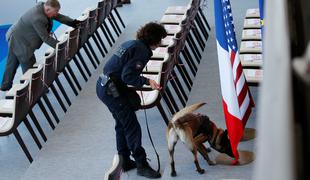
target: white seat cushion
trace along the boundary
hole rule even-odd
[[[14,112],[14,100],[10,99],[1,99],[0,102],[0,113],[11,114],[15,113]]]
[[[161,75],[160,77],[161,73],[160,71],[158,74],[143,74],[143,76],[149,79],[151,79],[155,81],[156,83],[160,84],[160,79]]]
[[[240,49],[240,53],[262,53],[262,42],[260,41],[242,41],[241,44]]]
[[[163,61],[157,60],[149,60],[144,69],[143,68],[143,72],[161,72],[163,63]]]
[[[242,40],[261,40],[261,29],[244,29],[242,32]]]
[[[188,8],[188,6],[170,6],[166,9],[165,14],[176,14],[181,15],[185,14]]]
[[[163,39],[161,41],[161,46],[168,46],[172,41],[174,36],[168,36],[170,35],[167,36]]]
[[[257,29],[261,27],[260,20],[261,19],[256,18],[258,19],[245,19],[244,22],[244,26],[245,30],[247,28],[257,28]]]
[[[260,13],[258,8],[254,8],[252,9],[248,9],[246,12],[246,18],[260,18]]]
[[[166,29],[167,34],[172,35],[176,34],[177,33],[181,30],[181,27],[178,25],[164,25],[165,31]]]
[[[242,66],[249,67],[261,67],[263,63],[263,61],[262,54],[241,54],[240,57],[241,62]]]
[[[137,91],[138,95],[139,94],[141,101],[141,105],[144,106],[149,106],[155,103],[157,99],[158,97],[159,99],[159,91],[157,90],[154,90],[150,91]]]
[[[8,117],[0,117],[0,133],[3,133],[9,131],[13,126],[14,122],[12,118]]]
[[[22,84],[13,84],[12,88],[6,93],[6,96],[9,97],[14,97],[16,94],[17,90],[18,90],[24,87],[24,85]]]
[[[247,82],[252,83],[260,83],[262,81],[263,75],[263,70],[259,69],[244,69],[243,71],[245,75]]]
[[[182,20],[184,15],[165,15],[161,18],[160,23],[165,24],[179,24]]]
[[[30,80],[33,73],[37,72],[39,70],[36,68],[32,68],[28,69],[21,77],[20,80]]]
[[[152,55],[151,60],[153,58],[157,59],[161,59],[165,58],[166,54],[167,54],[167,50],[169,50],[165,47],[159,47],[154,50],[153,51],[153,57]]]

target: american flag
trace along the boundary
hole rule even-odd
[[[223,98],[223,106],[225,118],[231,145],[235,157],[236,163],[239,157],[237,147],[241,139],[243,134],[243,130],[251,112],[251,109],[254,105],[245,77],[243,73],[243,69],[239,58],[238,49],[235,33],[232,14],[231,7],[229,0],[214,0],[215,10],[215,17],[216,33],[218,56],[220,75],[222,96]]]

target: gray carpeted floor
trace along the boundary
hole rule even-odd
[[[105,171],[110,167],[115,151],[115,142],[114,121],[108,110],[97,98],[95,92],[95,84],[104,64],[105,60],[93,74],[87,83],[81,84],[84,86],[79,96],[75,97],[73,103],[66,114],[61,114],[61,121],[53,132],[45,123],[44,129],[47,133],[48,139],[39,152],[29,135],[25,135],[26,143],[34,157],[34,162],[29,164],[13,136],[0,138],[0,179],[16,179],[31,180],[35,179],[50,180],[61,179],[66,180],[75,179],[103,179]],[[210,166],[199,156],[200,164],[207,172],[200,176],[195,170],[192,155],[182,143],[177,144],[175,154],[177,177],[171,178],[165,136],[165,124],[156,108],[147,110],[153,140],[160,155],[162,179],[229,179],[251,179],[253,171],[253,163],[243,166],[226,166],[222,165]],[[209,0],[204,10],[212,30],[204,52],[187,104],[192,104],[199,101],[204,101],[208,103],[198,111],[207,114],[221,127],[225,128],[225,123],[222,108],[216,46],[215,35],[213,1]],[[136,30],[142,25],[149,21],[159,20],[168,6],[188,4],[188,0],[132,0],[132,4],[118,8],[127,26],[106,58],[110,56],[116,46],[126,40],[134,38]],[[233,0],[232,7],[238,41],[240,38],[246,9],[258,7],[257,0]],[[150,163],[155,169],[157,164],[155,155],[148,139],[143,113],[140,110],[137,114],[143,131],[143,144],[151,161]],[[239,149],[255,151],[255,140],[240,142]],[[122,179],[144,179],[136,175],[136,170],[122,174]],[[255,117],[256,113],[255,108],[248,122],[247,127],[255,127]],[[250,88],[255,100],[257,99],[257,88]],[[209,156],[214,159],[219,153],[212,151]],[[22,133],[28,133],[24,128],[20,127]],[[64,12],[70,12],[68,7]]]

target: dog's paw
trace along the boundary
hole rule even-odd
[[[198,173],[200,174],[204,174],[205,170],[203,169],[197,169]]]
[[[176,171],[173,171],[173,173],[172,171],[170,175],[173,177],[177,176]]]
[[[207,163],[211,166],[216,165],[216,162],[215,162],[211,160],[207,161]]]

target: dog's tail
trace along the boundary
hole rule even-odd
[[[203,102],[200,102],[184,108],[179,111],[175,114],[174,115],[172,119],[172,123],[173,123],[178,119],[186,115],[186,114],[191,113],[207,103]]]

